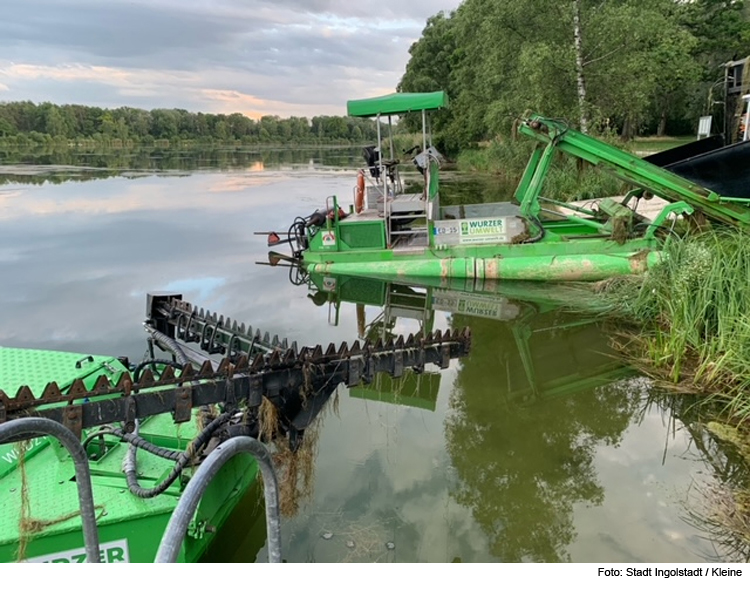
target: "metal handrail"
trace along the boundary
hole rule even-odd
[[[239,435],[221,444],[207,456],[188,483],[168,524],[157,553],[155,563],[175,562],[187,531],[188,526],[206,489],[213,478],[226,462],[239,453],[249,453],[255,457],[260,467],[264,488],[269,563],[281,563],[281,541],[278,482],[270,454],[265,446],[254,438]]]
[[[90,471],[87,454],[78,438],[66,427],[57,422],[50,419],[37,417],[23,417],[0,425],[0,443],[15,441],[41,436],[54,436],[67,450],[73,459],[81,513],[83,536],[87,563],[100,563],[100,551]]]

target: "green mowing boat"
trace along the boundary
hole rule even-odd
[[[445,367],[451,358],[467,355],[470,333],[458,331],[412,336],[405,340],[304,347],[192,306],[178,294],[148,295],[146,327],[150,354],[145,361],[132,367],[125,358],[0,347],[0,551],[0,562],[86,562],[91,540],[86,538],[85,505],[78,468],[69,452],[52,436],[30,438],[9,435],[11,429],[40,418],[61,427],[65,435],[82,442],[94,502],[96,551],[92,556],[102,562],[152,562],[159,557],[174,515],[179,514],[192,483],[223,445],[240,437],[267,441],[285,439],[292,452],[299,448],[306,429],[341,382],[353,387],[383,372],[397,377],[408,367],[433,363]],[[261,464],[248,454],[238,454],[222,464],[200,496],[176,557],[179,562],[195,562],[209,554],[228,520],[244,519],[233,510],[255,485]],[[155,347],[167,352],[168,359],[156,358]],[[196,343],[200,349],[188,348],[185,343]]]
[[[379,145],[365,148],[367,168],[359,171],[352,205],[345,211],[346,204],[335,197],[328,197],[325,208],[295,220],[287,232],[267,232],[269,248],[289,242],[293,254],[310,272],[383,277],[439,277],[542,281],[595,281],[619,275],[641,274],[662,260],[663,240],[670,235],[676,217],[697,214],[718,223],[746,226],[750,223],[750,195],[731,192],[749,177],[744,168],[728,183],[701,184],[689,178],[707,178],[686,164],[701,156],[703,169],[717,166],[718,159],[732,160],[727,152],[718,157],[682,149],[654,164],[570,128],[565,122],[533,114],[519,123],[519,132],[538,142],[511,201],[441,206],[439,175],[441,156],[429,141],[427,113],[449,106],[445,92],[430,93],[394,94],[371,99],[348,101],[349,116],[377,117]],[[544,183],[557,154],[571,156],[614,175],[632,187],[624,197],[599,199],[594,207],[556,201],[543,196]],[[394,152],[392,137],[386,142],[381,132],[381,118],[387,116],[390,131],[393,116],[421,112],[423,125],[421,146],[411,162],[422,177],[422,189],[411,193],[401,180],[400,163]],[[661,198],[663,205],[649,217],[640,212],[641,199]],[[690,169],[691,176],[681,176],[670,170]],[[388,159],[383,156],[383,145],[387,145]]]
[[[73,462],[65,450],[51,437],[39,437],[28,442],[25,454],[14,442],[0,445],[0,497],[4,509],[0,516],[0,562],[23,560],[31,562],[83,562],[86,557],[82,534],[80,507]],[[152,498],[142,498],[130,493],[122,466],[129,445],[121,441],[97,441],[88,447],[100,543],[100,561],[105,562],[153,562],[163,533],[177,505],[184,484],[178,478],[161,494]],[[34,392],[43,392],[49,382],[56,381],[63,395],[69,395],[73,384],[82,384],[90,391],[101,377],[115,384],[130,376],[129,368],[118,358],[64,352],[4,348],[0,349],[0,373],[3,389],[15,393],[24,385]],[[193,531],[186,539],[179,557],[180,562],[195,562],[206,550],[213,536],[205,531],[221,527],[236,504],[256,479],[258,466],[250,456],[238,456],[228,463],[209,487],[195,516]],[[139,436],[144,440],[174,453],[182,453],[199,432],[197,415],[194,419],[178,425],[167,413],[145,418],[140,423]],[[144,486],[150,487],[164,479],[173,467],[175,461],[142,452],[137,459],[138,478]]]

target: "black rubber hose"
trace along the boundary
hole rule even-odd
[[[172,353],[183,366],[189,365],[190,361],[182,347],[177,341],[158,331],[154,330],[150,332],[153,339],[162,345]]]
[[[108,435],[117,437],[122,441],[129,443],[147,452],[171,461],[177,461],[182,454],[181,452],[161,447],[154,444],[136,434],[126,432],[118,428],[104,429],[91,434],[84,439],[82,443],[85,450],[93,440],[100,436]]]
[[[151,359],[149,360],[143,361],[136,366],[133,370],[133,381],[138,382],[140,378],[140,374],[143,369],[148,366],[153,366],[160,365],[173,367],[179,370],[183,370],[185,363],[165,359]]]
[[[154,487],[147,489],[139,486],[135,458],[136,447],[131,447],[123,465],[129,490],[133,494],[141,498],[152,498],[166,491],[177,478],[188,464],[208,442],[216,430],[232,417],[230,413],[223,413],[209,423],[188,446],[185,452],[181,453],[169,475],[160,483]]]
[[[526,240],[522,243],[528,244],[535,243],[540,241],[545,237],[546,231],[542,223],[535,215],[529,218],[536,225],[540,232],[541,233],[537,236]]]

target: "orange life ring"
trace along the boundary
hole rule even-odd
[[[365,182],[364,172],[361,169],[358,173],[354,204],[356,213],[361,213],[364,209],[364,204]]]

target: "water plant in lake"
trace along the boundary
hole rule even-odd
[[[646,373],[674,389],[696,393],[711,393],[711,397],[723,402],[728,416],[741,423],[750,417],[750,397],[747,393],[750,383],[750,320],[746,314],[750,297],[750,234],[746,231],[721,229],[672,239],[666,248],[667,259],[642,279],[624,279],[607,283],[604,297],[611,305],[614,315],[624,319],[637,328],[627,331],[622,347]]]
[[[735,562],[750,562],[750,442],[737,427],[715,419],[718,410],[710,404],[698,404],[699,396],[675,396],[656,388],[651,388],[642,412],[646,413],[651,406],[658,407],[671,423],[677,419],[690,434],[693,443],[705,463],[711,478],[695,482],[686,501],[686,520],[714,542],[717,555],[709,558]]]

